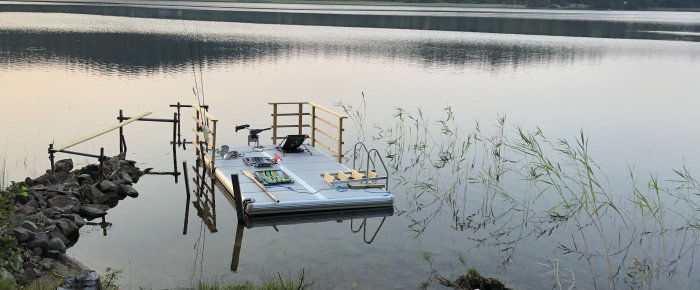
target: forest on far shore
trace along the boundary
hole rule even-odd
[[[384,2],[388,1],[393,2],[418,3],[454,3],[477,4],[493,4],[516,5],[524,5],[528,7],[553,7],[568,8],[611,9],[620,9],[629,10],[653,8],[700,8],[700,0],[572,0],[481,0],[379,0]]]

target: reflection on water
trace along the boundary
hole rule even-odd
[[[244,216],[244,220],[238,220],[236,228],[231,260],[230,271],[238,272],[243,242],[243,235],[246,228],[251,229],[265,227],[271,227],[277,232],[281,231],[277,226],[284,226],[308,223],[333,222],[340,224],[349,220],[350,232],[354,234],[361,234],[366,244],[373,244],[387,217],[392,215],[394,210],[391,206],[386,208],[359,209],[325,212],[300,213],[280,215],[258,216]],[[223,193],[223,186],[216,181],[202,164],[202,159],[198,158],[192,170],[194,174],[193,181],[195,185],[194,195],[196,199],[191,203],[201,221],[207,227],[210,234],[218,233],[217,224],[216,204],[217,190]],[[190,192],[187,192],[187,203],[185,211],[185,219],[183,235],[187,235],[188,229]],[[382,218],[377,227],[368,234],[368,223],[378,217]],[[234,199],[228,194],[222,193],[232,207],[236,208]],[[198,242],[197,256],[204,250],[205,245]],[[361,221],[358,226],[354,226],[356,219]],[[200,235],[205,235],[200,229]],[[189,189],[188,183],[185,189]],[[256,255],[252,251],[250,255]]]
[[[132,112],[153,111],[158,118],[174,116],[167,104],[197,102],[191,92],[197,78],[214,113],[221,118],[221,140],[227,144],[245,144],[244,136],[234,134],[234,126],[244,121],[262,125],[270,121],[268,101],[314,101],[330,106],[337,102],[356,104],[363,90],[368,97],[361,117],[348,124],[346,140],[363,139],[397,159],[394,213],[360,213],[356,215],[247,220],[245,227],[239,227],[234,209],[208,178],[206,193],[194,194],[203,184],[192,184],[190,201],[170,175],[149,175],[139,182],[140,197],[110,211],[108,237],[98,232],[81,235],[80,245],[69,252],[97,269],[121,268],[132,287],[176,288],[199,280],[229,282],[256,281],[261,274],[306,271],[324,289],[418,288],[434,269],[445,275],[462,270],[458,255],[487,276],[499,277],[513,289],[534,289],[555,285],[553,272],[565,288],[575,280],[577,289],[624,287],[630,285],[689,288],[700,283],[694,264],[697,232],[692,223],[697,203],[695,185],[664,182],[679,177],[668,169],[687,165],[691,174],[700,160],[696,148],[700,138],[697,134],[700,46],[693,42],[580,38],[457,32],[222,23],[53,14],[3,13],[0,18],[0,95],[7,104],[0,109],[0,153],[7,147],[11,179],[18,180],[46,169],[46,143],[72,139],[113,123],[119,108]],[[572,180],[547,183],[535,160],[514,154],[518,127],[543,129],[551,139],[539,144],[554,146],[560,137],[573,144],[581,127],[590,135],[590,152],[603,175],[596,172],[595,201],[574,194],[592,186],[580,183],[585,168],[571,159],[556,157]],[[126,130],[130,153],[146,167],[170,171],[176,154],[175,173],[183,161],[196,165],[191,149],[170,152],[171,128],[144,122]],[[84,144],[86,152],[105,146],[108,153],[118,150],[117,141],[109,137]],[[489,120],[504,113],[511,119],[503,138]],[[477,141],[472,120],[484,120]],[[454,120],[445,120],[445,106],[452,105]],[[467,136],[472,136],[470,149],[461,154]],[[399,116],[404,116],[403,131],[396,131]],[[660,200],[655,193],[652,180],[658,180]],[[183,138],[189,139],[189,126],[183,126]],[[458,125],[441,127],[439,120]],[[424,253],[431,253],[431,263],[425,262]],[[685,195],[672,190],[683,185]],[[393,108],[406,107],[403,115]],[[183,226],[183,201],[187,204]],[[442,132],[456,132],[452,138]]]
[[[485,11],[461,11],[457,8],[450,11],[411,11],[399,8],[395,11],[371,9],[351,11],[335,8],[320,10],[268,9],[270,10],[229,8],[219,7],[212,9],[197,7],[193,9],[182,9],[160,4],[144,6],[134,3],[128,6],[112,5],[103,6],[60,4],[48,5],[27,3],[21,4],[11,4],[0,3],[0,11],[31,12],[76,13],[133,17],[236,22],[249,23],[297,25],[407,29],[454,31],[535,35],[550,35],[584,37],[680,40],[699,41],[700,37],[694,34],[649,33],[649,31],[686,32],[700,32],[700,26],[697,22],[697,14],[685,13],[680,21],[677,17],[657,17],[661,20],[650,19],[648,14],[643,12],[636,15],[623,14],[619,13],[611,17],[602,13],[557,13],[550,11],[538,13],[525,13]]]
[[[609,48],[589,41],[584,45],[556,45],[543,40],[512,36],[496,38],[483,34],[458,36],[454,34],[435,32],[426,37],[425,33],[407,31],[408,37],[397,37],[390,31],[340,29],[351,34],[343,37],[328,37],[332,30],[312,30],[290,27],[288,31],[281,32],[270,27],[252,30],[257,27],[246,24],[218,24],[163,20],[143,20],[144,26],[130,27],[127,18],[111,18],[107,21],[92,16],[48,15],[34,21],[12,13],[4,17],[5,26],[0,23],[1,67],[19,67],[47,62],[68,63],[76,69],[96,69],[105,74],[155,73],[159,72],[176,73],[190,70],[193,62],[201,61],[207,66],[219,66],[223,64],[253,64],[259,62],[276,62],[280,59],[297,56],[315,56],[322,55],[336,57],[361,54],[371,58],[400,59],[430,67],[473,67],[497,71],[503,68],[561,65],[582,61],[595,61]],[[612,53],[624,48],[625,53],[648,54],[669,45],[657,42],[650,47],[636,46],[612,48]],[[69,18],[78,18],[80,25],[67,25]]]

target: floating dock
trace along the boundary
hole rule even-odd
[[[216,139],[217,120],[211,113],[197,105],[193,105],[196,111],[195,119],[197,126],[194,131],[197,154],[208,170],[235,203],[240,220],[244,216],[258,216],[296,214],[314,212],[389,208],[393,207],[394,195],[387,190],[388,184],[387,171],[377,150],[368,150],[361,142],[353,148],[353,166],[359,166],[363,168],[351,168],[341,163],[343,159],[342,121],[345,117],[317,104],[305,102],[297,103],[269,103],[273,106],[272,143],[268,145],[226,146],[217,149]],[[294,135],[307,137],[296,153],[291,153],[275,143],[281,139],[283,128],[292,129]],[[278,113],[279,105],[293,105],[296,110],[292,113]],[[281,116],[293,117],[296,124],[281,125],[277,118]],[[305,124],[303,120],[311,118],[310,124]],[[329,121],[334,117],[338,119],[338,123]],[[318,137],[326,138],[325,144]],[[336,130],[337,135],[327,133]],[[335,142],[335,146],[326,145]],[[322,117],[322,113],[330,116]]]

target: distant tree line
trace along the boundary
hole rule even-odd
[[[577,7],[582,8],[587,7],[593,9],[630,9],[628,10],[651,8],[700,8],[700,0],[380,0],[385,1],[416,3],[439,3],[437,2],[451,3],[495,4],[514,5],[525,5],[529,7],[551,7],[555,6],[566,7]]]

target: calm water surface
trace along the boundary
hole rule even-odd
[[[451,107],[462,140],[479,124],[485,137],[497,133],[498,116],[507,116],[506,130],[510,136],[518,125],[530,130],[541,129],[548,138],[575,140],[582,129],[590,140],[590,153],[605,174],[604,182],[623,211],[632,212],[628,167],[634,167],[644,188],[649,175],[664,181],[675,178],[671,170],[684,165],[698,173],[700,136],[697,130],[700,86],[700,44],[696,42],[648,40],[583,38],[482,33],[204,22],[60,14],[0,13],[0,137],[0,148],[7,165],[8,181],[40,174],[48,165],[45,153],[49,142],[63,143],[113,124],[119,108],[131,115],[151,110],[155,117],[172,118],[168,104],[197,102],[192,92],[196,77],[202,77],[205,100],[221,121],[219,144],[241,144],[246,136],[234,133],[234,124],[249,123],[259,127],[270,124],[270,101],[314,101],[330,106],[340,102],[361,107],[363,91],[366,97],[364,132],[355,122],[347,132],[348,140],[365,139],[383,151],[393,150],[384,139],[374,140],[382,129],[397,128],[396,107],[402,107],[417,117],[419,107],[433,135],[430,142],[441,144],[439,121],[445,117],[445,107]],[[588,255],[570,251],[579,238],[575,222],[544,221],[512,208],[506,199],[488,197],[489,189],[480,184],[445,195],[456,178],[431,166],[394,172],[396,203],[392,217],[350,221],[295,224],[244,229],[238,270],[230,271],[237,227],[235,211],[221,195],[216,195],[217,232],[212,234],[191,208],[187,235],[182,235],[185,202],[184,185],[169,176],[146,176],[137,184],[141,197],[127,200],[109,213],[107,235],[98,227],[84,227],[78,246],[68,253],[98,269],[115,268],[124,269],[123,287],[184,288],[199,280],[229,282],[258,281],[261,275],[294,277],[303,269],[319,289],[417,289],[436,271],[451,279],[465,270],[458,257],[485,274],[499,278],[515,289],[538,289],[556,286],[551,266],[556,259],[564,288],[574,281],[578,289],[628,287],[627,273],[635,273],[634,258],[650,266],[644,274],[650,288],[695,288],[700,283],[696,255],[698,230],[682,227],[698,213],[667,196],[668,212],[683,212],[684,219],[670,213],[662,229],[643,216],[630,215],[628,225],[613,219],[604,227],[605,239],[593,234]],[[157,123],[140,123],[126,129],[130,158],[140,161],[140,167],[171,171],[170,127]],[[108,153],[118,151],[117,136],[108,135],[75,148],[93,152],[104,146]],[[537,191],[512,178],[501,183],[520,200]],[[536,216],[546,216],[554,201],[532,203]],[[179,161],[195,162],[192,149],[178,152]],[[419,181],[434,180],[437,190],[420,190]],[[607,245],[614,283],[608,283],[608,264],[602,245]],[[441,289],[434,281],[427,288]],[[485,160],[475,168],[489,167]],[[690,192],[690,202],[700,203]],[[89,160],[75,159],[81,165]]]

